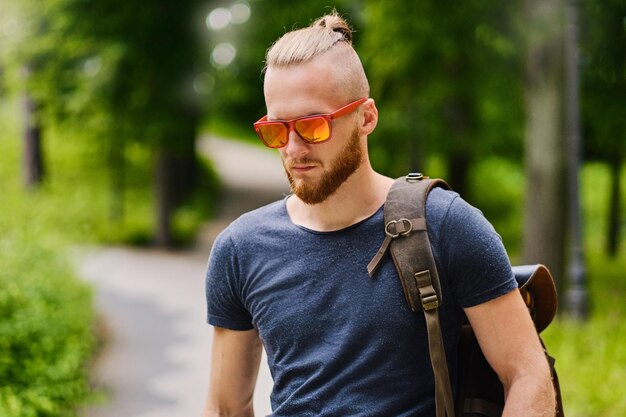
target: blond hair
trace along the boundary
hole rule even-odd
[[[319,56],[330,53],[334,53],[333,59],[340,79],[350,95],[356,98],[369,96],[369,85],[361,61],[352,44],[353,36],[351,27],[335,10],[333,12],[316,20],[308,27],[288,32],[276,41],[267,51],[264,71],[273,67],[286,67],[308,62]]]

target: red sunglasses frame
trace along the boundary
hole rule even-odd
[[[355,111],[359,106],[365,102],[368,98],[360,98],[333,112],[328,114],[323,114],[309,115],[287,120],[277,120],[267,121],[267,114],[253,124],[255,130],[260,139],[267,147],[277,149],[286,146],[289,140],[289,133],[293,130],[299,135],[301,139],[308,143],[313,144],[322,143],[331,139],[332,135],[332,120],[345,116]],[[295,122],[307,119],[313,119],[316,118],[324,118],[328,124],[329,132],[328,138],[317,141],[312,141],[305,138],[301,135],[295,127]],[[277,146],[271,146],[264,138],[260,130],[261,126],[281,124],[287,128],[287,138],[284,144]]]

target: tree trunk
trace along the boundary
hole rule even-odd
[[[109,219],[113,222],[119,222],[123,221],[125,210],[125,204],[124,197],[126,170],[125,147],[125,139],[121,136],[116,136],[112,138],[108,153],[109,171],[110,200],[109,203]]]
[[[43,181],[44,175],[44,170],[41,127],[37,117],[37,106],[33,99],[25,92],[22,99],[24,123],[23,128],[23,179],[25,187],[29,189],[35,188]]]
[[[187,200],[193,191],[196,184],[197,164],[195,149],[195,136],[190,141],[188,136],[183,146],[179,143],[176,149],[171,149],[166,145],[162,145],[157,152],[155,164],[155,187],[156,221],[155,240],[157,245],[161,247],[173,247],[175,243],[172,231],[172,218],[176,209]]]
[[[621,219],[621,212],[620,208],[621,204],[621,170],[623,159],[621,155],[617,155],[610,161],[611,175],[611,186],[608,209],[608,220],[607,224],[608,228],[607,233],[607,247],[609,256],[615,258],[619,250],[620,241]]]
[[[175,174],[174,163],[171,151],[161,144],[156,153],[154,181],[156,218],[155,229],[155,242],[157,246],[164,247],[172,247],[174,243],[172,231],[172,218],[175,206],[174,197],[173,177]]]
[[[172,174],[171,172],[174,191],[173,199],[174,205],[178,206],[186,201],[193,192],[197,185],[198,164],[195,146],[196,131],[195,125],[189,124],[181,131],[177,145],[171,156],[173,165]]]
[[[523,261],[527,263],[542,263],[547,265],[551,270],[557,283],[562,279],[564,270],[565,236],[565,170],[563,121],[563,3],[559,0],[526,0],[527,16],[526,33],[527,39],[525,102],[526,107],[525,166],[527,181],[523,244]]]
[[[184,109],[179,114],[181,123],[178,124],[178,128],[172,136],[160,142],[156,153],[155,164],[155,208],[156,212],[155,243],[159,246],[169,248],[175,245],[172,227],[172,218],[176,209],[188,199],[197,185],[198,165],[195,145],[196,145],[197,126],[201,115],[196,107],[192,106]]]

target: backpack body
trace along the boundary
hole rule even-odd
[[[458,375],[457,390],[455,400],[455,412],[457,417],[501,417],[504,405],[504,392],[502,384],[496,374],[486,360],[470,325],[467,321],[462,327],[458,353]],[[544,330],[550,323],[556,312],[557,295],[553,280],[548,269],[542,264],[535,265],[514,266],[513,271],[523,299],[535,324],[538,333]],[[539,336],[549,363],[556,395],[557,407],[556,417],[564,417],[558,377],[554,366],[555,360],[548,353],[544,343]]]

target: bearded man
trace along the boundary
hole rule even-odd
[[[206,279],[208,322],[214,327],[210,385],[204,416],[253,416],[252,399],[263,346],[274,382],[271,405],[275,417],[435,416],[435,389],[423,316],[411,312],[405,302],[399,278],[390,257],[384,258],[374,279],[368,277],[367,266],[384,239],[383,206],[393,180],[374,171],[368,156],[368,136],[377,126],[378,114],[361,61],[352,46],[352,31],[341,17],[334,13],[319,18],[310,27],[286,33],[267,51],[264,86],[267,115],[253,125],[264,144],[279,151],[293,193],[281,200],[241,216],[219,235],[210,254]],[[440,314],[452,383],[456,380],[456,351],[461,323],[465,314],[473,326],[485,355],[503,382],[506,390],[505,416],[553,416],[555,407],[549,369],[531,320],[516,287],[509,261],[498,235],[482,215],[453,192],[436,189],[427,197],[426,212],[428,231],[446,302]]]

